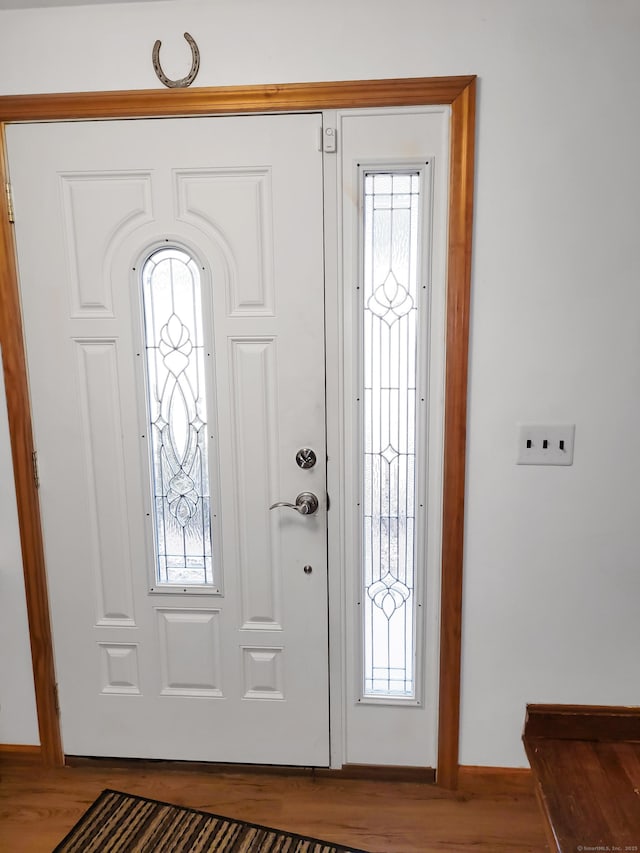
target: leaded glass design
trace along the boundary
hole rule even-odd
[[[420,177],[419,172],[364,172],[363,263],[362,301],[363,451],[362,465],[363,513],[362,547],[364,579],[364,697],[415,697],[415,595],[416,394]]]
[[[151,481],[157,584],[211,585],[213,580],[210,485],[209,480],[207,410],[202,300],[200,271],[194,259],[179,248],[163,248],[150,256],[142,268],[143,307],[147,382],[147,411],[150,440]]]

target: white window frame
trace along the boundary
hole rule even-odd
[[[357,283],[353,290],[353,325],[345,330],[345,340],[352,339],[355,352],[352,356],[355,372],[352,382],[356,392],[351,434],[348,439],[356,465],[351,474],[357,480],[353,491],[359,496],[354,513],[354,538],[353,549],[358,569],[356,595],[360,626],[357,645],[358,669],[357,702],[365,704],[403,705],[421,705],[423,700],[424,680],[423,676],[424,594],[426,567],[427,503],[427,469],[429,394],[429,341],[428,337],[431,291],[430,268],[432,185],[431,175],[432,163],[399,158],[370,160],[363,158],[358,165],[359,202],[358,206]],[[364,224],[364,186],[366,173],[418,173],[420,182],[420,243],[418,251],[418,305],[416,344],[415,477],[415,498],[413,630],[414,689],[412,695],[374,695],[365,691],[365,620],[363,598],[366,594],[364,586],[363,525],[364,496],[363,441],[365,417],[361,392],[364,386],[363,342]]]

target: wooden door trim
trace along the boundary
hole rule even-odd
[[[204,88],[146,90],[6,96],[0,97],[0,122],[15,122],[78,119],[111,119],[141,117],[208,115],[234,113],[304,111],[353,108],[453,104],[475,81],[474,75],[464,77],[412,78]]]
[[[39,501],[34,474],[34,447],[16,259],[13,230],[10,224],[8,196],[4,191],[8,178],[4,124],[0,136],[0,169],[2,173],[2,191],[0,201],[0,345],[2,352],[23,567],[39,734],[43,762],[50,765],[64,764],[58,715],[55,673]]]
[[[436,105],[451,105],[450,183],[448,249],[442,576],[438,754],[437,782],[452,789],[458,782],[463,550],[469,322],[475,138],[475,76],[417,78],[189,89],[0,96],[0,167],[3,185],[8,179],[4,126],[9,123],[32,121],[286,112],[352,108]],[[64,763],[57,709],[54,662],[39,504],[32,466],[33,439],[21,318],[14,236],[9,220],[7,200],[3,191],[0,201],[0,342],[2,348],[24,572],[39,729],[43,760],[52,766]]]

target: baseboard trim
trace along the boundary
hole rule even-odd
[[[483,794],[513,796],[524,795],[530,796],[534,794],[534,782],[531,768],[518,768],[475,766],[463,766],[459,767],[459,780],[458,789],[462,792],[477,794]]]
[[[14,744],[0,744],[0,760],[10,760],[15,762],[28,763],[42,763],[42,751],[40,745]]]

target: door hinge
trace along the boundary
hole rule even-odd
[[[8,181],[5,186],[6,192],[7,202],[8,218],[10,223],[15,223],[12,190],[11,185]]]
[[[37,451],[32,451],[32,457],[33,473],[34,483],[37,490],[40,485],[38,464],[38,460]]]
[[[59,697],[58,686],[57,681],[54,685],[54,702],[55,712],[58,717],[60,716],[60,710]]]

